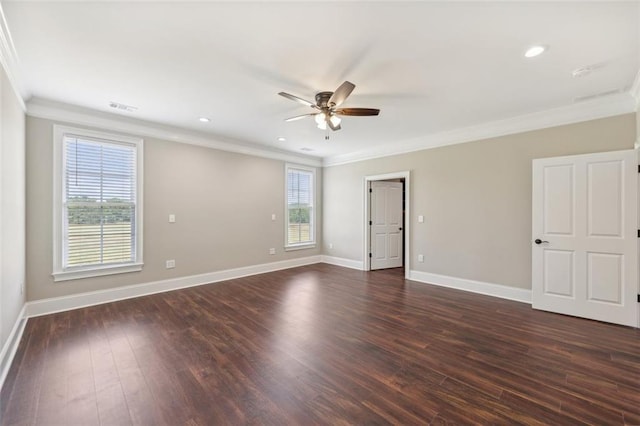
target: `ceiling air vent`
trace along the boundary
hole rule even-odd
[[[139,108],[132,106],[123,104],[115,102],[109,102],[109,107],[119,110],[129,112],[133,112],[137,110]]]

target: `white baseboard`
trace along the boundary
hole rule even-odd
[[[322,255],[321,258],[321,262],[334,265],[339,266],[360,270],[364,270],[363,262],[344,258],[330,256]]]
[[[8,373],[14,357],[16,353],[24,331],[27,320],[26,315],[26,303],[22,308],[10,333],[0,353],[0,388],[1,390]]]
[[[462,290],[516,301],[531,304],[531,290],[484,282],[424,272],[411,270],[409,279],[414,281]]]
[[[110,289],[26,302],[26,317],[33,317],[116,301],[158,293],[217,282],[285,269],[317,263],[321,263],[321,255],[307,257],[230,269],[208,273],[127,286]]]

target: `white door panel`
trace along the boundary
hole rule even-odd
[[[588,190],[588,206],[587,210],[588,236],[617,237],[622,239],[623,221],[623,205],[622,194],[624,181],[623,177],[624,163],[620,161],[609,161],[611,162],[590,163],[587,168]]]
[[[574,282],[574,254],[572,251],[548,249],[544,251],[544,262],[543,266],[544,272],[543,286],[544,290],[544,294],[551,295],[563,296],[571,298],[575,297]]]
[[[371,185],[371,198],[370,202],[371,208],[371,270],[387,268],[402,267],[402,260],[403,235],[402,228],[403,208],[402,204],[403,196],[403,184],[399,182],[373,181]]]
[[[532,244],[532,302],[534,308],[637,327],[638,259],[637,225],[637,153],[631,150],[623,151],[533,160],[533,240],[541,240],[539,244]]]
[[[562,164],[558,165],[554,165],[544,168],[544,190],[543,194],[544,210],[544,224],[545,235],[573,235],[574,231],[574,218],[573,214],[575,201],[575,191],[574,168],[573,164]]]
[[[619,254],[597,253],[588,252],[587,255],[588,280],[587,285],[587,299],[590,301],[595,301],[611,303],[618,305],[622,304],[622,287],[623,281],[622,276],[624,261],[624,256]]]

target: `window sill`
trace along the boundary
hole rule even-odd
[[[305,243],[307,244],[302,244],[289,246],[285,246],[284,249],[286,251],[291,251],[307,249],[311,249],[316,247],[316,243]]]
[[[142,271],[143,263],[135,263],[132,264],[109,266],[86,269],[71,270],[54,272],[52,275],[55,282],[64,281],[110,275],[124,273],[137,272]]]

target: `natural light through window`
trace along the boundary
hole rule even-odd
[[[315,213],[314,208],[315,186],[315,169],[300,166],[286,165],[286,244],[287,248],[302,248],[313,246],[315,242]]]
[[[102,135],[75,129],[57,129],[56,154],[57,196],[57,237],[55,243],[55,255],[54,276],[59,280],[140,270],[142,260],[141,187],[139,180],[141,161],[141,140],[111,135]]]

